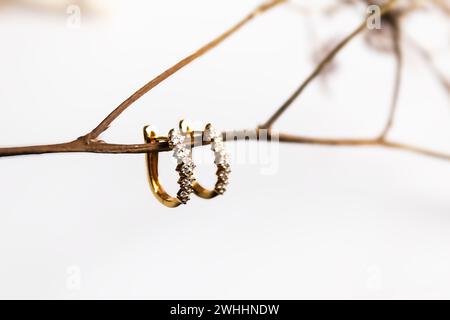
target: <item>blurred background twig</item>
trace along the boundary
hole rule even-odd
[[[380,135],[371,139],[324,139],[300,136],[284,133],[279,134],[279,142],[340,146],[374,146],[402,150],[445,160],[450,160],[450,154],[443,153],[389,140],[388,136],[394,124],[404,66],[403,57],[403,48],[405,43],[419,54],[446,92],[450,93],[450,87],[448,78],[435,64],[431,53],[425,48],[415,42],[412,38],[403,36],[403,31],[402,19],[418,10],[436,10],[450,18],[450,6],[443,0],[404,1],[392,0],[387,1],[343,0],[330,7],[323,9],[324,14],[332,14],[337,10],[341,10],[348,6],[373,5],[379,5],[382,28],[378,30],[368,30],[367,25],[367,17],[349,34],[336,44],[324,57],[320,59],[312,73],[303,81],[295,92],[280,106],[266,122],[258,127],[257,131],[263,129],[271,131],[274,124],[302,94],[313,81],[321,75],[334,59],[337,54],[341,51],[357,36],[364,33],[368,45],[378,50],[383,50],[395,56],[395,80],[387,120]],[[259,6],[231,28],[192,54],[183,59],[150,81],[138,90],[116,108],[96,127],[90,132],[73,141],[60,144],[20,147],[0,148],[0,157],[33,154],[68,152],[119,153],[140,153],[169,151],[168,146],[161,144],[135,144],[131,145],[106,143],[98,138],[121,114],[135,102],[158,85],[180,70],[220,44],[239,30],[253,19],[277,6],[287,3],[287,0],[270,0]],[[65,4],[53,1],[41,1],[36,3],[32,1],[9,1],[3,0],[0,4],[36,5],[40,8],[56,9]],[[308,9],[298,8],[302,14],[308,14]],[[245,131],[236,130],[237,136]],[[84,5],[84,1],[79,1],[79,5]]]

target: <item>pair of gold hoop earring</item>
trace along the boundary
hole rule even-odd
[[[147,143],[164,142],[168,142],[174,157],[177,161],[177,165],[176,170],[179,175],[178,183],[180,187],[176,197],[170,196],[163,187],[160,181],[158,171],[158,165],[159,159],[158,152],[148,152],[146,157],[149,181],[152,192],[157,199],[164,205],[171,208],[177,207],[188,202],[192,193],[204,199],[211,199],[217,196],[225,193],[228,182],[228,177],[231,172],[228,153],[226,152],[221,134],[216,131],[211,124],[207,124],[202,134],[202,139],[211,143],[211,149],[215,155],[216,172],[217,180],[213,190],[206,189],[196,181],[194,174],[195,165],[192,160],[191,143],[194,139],[194,132],[181,120],[178,129],[171,129],[167,137],[160,137],[152,130],[148,126],[144,127],[144,138]]]

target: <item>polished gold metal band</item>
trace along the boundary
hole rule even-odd
[[[174,208],[187,203],[189,200],[189,196],[192,192],[193,171],[194,167],[192,160],[188,161],[185,159],[190,159],[190,150],[186,153],[188,158],[178,159],[179,161],[176,169],[179,174],[180,178],[178,182],[180,185],[180,189],[176,197],[170,196],[165,190],[161,184],[158,170],[159,156],[158,152],[151,152],[146,154],[146,158],[148,173],[148,178],[152,192],[159,202],[170,208]],[[157,137],[156,133],[147,126],[144,129],[144,138],[147,143],[162,142],[170,142],[170,133],[168,137]],[[186,146],[181,141],[180,148],[185,148]],[[176,146],[171,147],[177,152]]]

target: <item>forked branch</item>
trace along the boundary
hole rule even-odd
[[[85,136],[87,141],[97,139],[101,133],[107,130],[111,123],[125,111],[129,107],[140,98],[169,77],[209,51],[213,49],[239,30],[245,25],[259,15],[288,0],[271,0],[261,5],[228,30],[192,54],[183,59],[173,66],[168,69],[146,84],[122,103],[99,124],[98,126]]]
[[[169,151],[169,146],[165,142],[144,144],[114,144],[103,142],[98,139],[101,134],[107,130],[114,120],[118,118],[126,109],[148,92],[168,78],[209,51],[216,47],[256,17],[283,3],[288,0],[270,0],[257,8],[231,28],[215,39],[162,73],[138,90],[122,103],[113,111],[95,128],[90,132],[73,141],[59,144],[19,147],[0,148],[0,157],[36,154],[78,152],[102,153],[119,154],[117,153],[132,154]],[[381,147],[402,150],[439,159],[450,161],[450,155],[433,151],[410,145],[393,142],[386,140],[386,136],[392,126],[396,108],[401,78],[402,58],[398,28],[394,32],[393,37],[397,67],[395,85],[388,122],[380,137],[372,139],[323,139],[298,136],[282,133],[278,134],[279,142],[317,145],[338,146],[358,146]],[[346,37],[320,62],[309,76],[278,110],[261,126],[255,130],[258,134],[260,129],[270,129],[275,122],[301,94],[305,89],[323,70],[346,45],[366,28],[366,21],[363,21],[355,30]],[[381,10],[382,16],[391,12],[395,7],[397,0],[390,0]],[[245,134],[248,130],[235,131],[233,137],[238,139],[250,138]],[[249,137],[253,139],[259,139],[259,134]],[[225,138],[230,136],[224,133]]]

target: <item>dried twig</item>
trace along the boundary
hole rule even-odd
[[[214,48],[240,29],[252,19],[286,1],[287,0],[270,0],[262,5],[252,12],[230,29],[191,55],[187,57],[152,80],[127,99],[111,113],[94,129],[89,133],[73,141],[59,144],[21,147],[0,148],[0,157],[35,154],[73,152],[108,153],[114,154],[121,153],[135,153],[162,152],[170,150],[166,142],[143,144],[112,144],[98,140],[99,135],[107,130],[111,123],[136,101],[156,86],[187,65]],[[433,151],[410,145],[388,141],[384,138],[392,125],[397,103],[402,62],[399,40],[399,30],[394,36],[395,49],[397,60],[397,74],[389,120],[380,138],[370,139],[327,139],[304,137],[280,133],[278,137],[280,142],[332,146],[364,146],[381,147],[402,150],[439,159],[450,161],[450,155]],[[266,123],[255,130],[270,129],[274,123],[300,95],[304,90],[348,43],[366,28],[366,20],[361,25],[339,43],[318,65],[311,74],[294,93],[273,115]],[[259,139],[259,134],[247,136],[248,130],[234,132],[233,137],[239,139]],[[382,9],[381,15],[389,14],[397,0],[390,0]],[[229,137],[225,132],[223,137]],[[200,132],[195,134],[199,136]]]
[[[73,141],[59,144],[19,147],[0,148],[0,157],[23,155],[51,153],[70,152],[118,153],[143,153],[151,151],[166,151],[163,146],[157,144],[143,145],[121,145],[105,143],[104,141],[98,140],[99,135],[108,129],[112,122],[124,112],[130,106],[148,92],[181,69],[217,46],[256,17],[266,12],[287,0],[269,0],[258,7],[231,28],[192,54],[183,59],[156,77],[134,93],[114,110],[95,128],[87,134]]]
[[[124,111],[140,98],[155,87],[178,71],[192,62],[220,44],[226,39],[236,32],[249,22],[259,15],[286,1],[287,0],[271,0],[261,5],[231,28],[221,35],[192,54],[182,60],[149,82],[137,91],[120,105],[110,114],[94,129],[88,134],[85,137],[87,141],[95,139],[108,128],[113,121]]]
[[[271,128],[273,125],[279,118],[292,104],[301,94],[308,86],[323,70],[345,46],[359,34],[366,29],[367,23],[365,19],[357,28],[337,44],[324,58],[316,67],[313,71],[299,87],[281,106],[260,128]],[[382,16],[389,12],[393,9],[393,4],[398,0],[391,0],[381,9],[380,15]]]
[[[440,83],[447,94],[450,95],[450,81],[437,66],[434,61],[432,55],[423,47],[415,41],[409,37],[406,37],[407,43],[411,47],[415,50],[425,63],[435,78]]]
[[[396,149],[434,158],[447,161],[450,161],[450,154],[448,154],[427,149],[412,145],[376,138],[374,139],[335,139],[313,138],[284,134],[279,134],[280,141],[288,143],[294,143],[318,145],[334,146],[371,147],[379,147]]]
[[[396,64],[394,87],[391,103],[389,116],[386,124],[380,136],[380,139],[385,139],[387,135],[393,126],[395,114],[397,109],[399,95],[402,76],[403,60],[401,46],[400,29],[397,23],[394,20],[392,27],[392,39]]]

